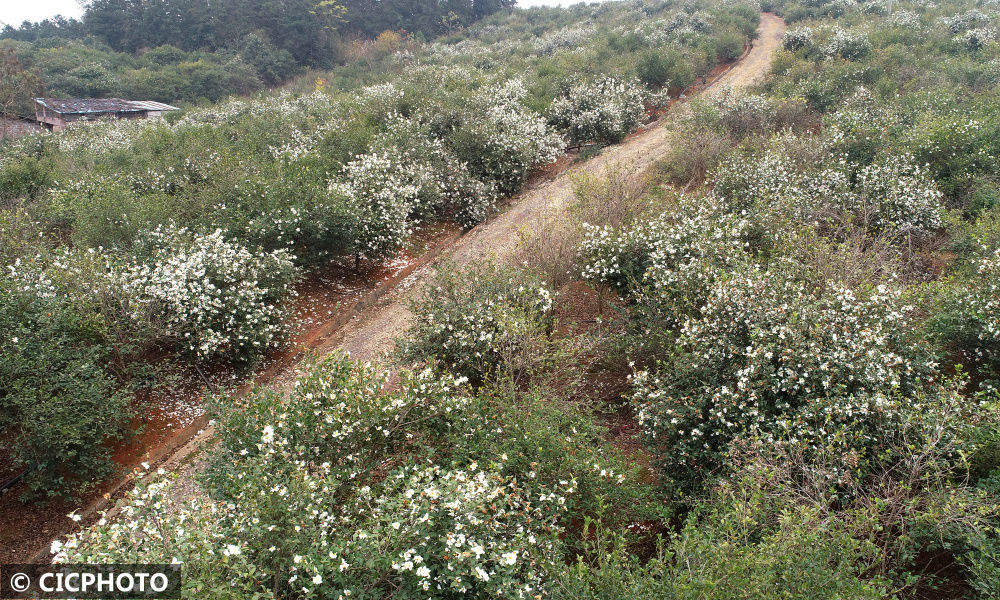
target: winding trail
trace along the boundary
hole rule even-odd
[[[574,199],[569,173],[562,173],[552,180],[535,185],[515,197],[507,210],[493,219],[476,227],[456,242],[442,257],[460,267],[474,260],[491,257],[501,262],[517,250],[518,232],[535,224],[545,222],[546,217],[564,210]],[[329,351],[339,347],[350,352],[354,359],[373,360],[392,348],[395,340],[407,329],[413,317],[408,308],[409,301],[434,279],[432,265],[415,272],[402,283],[397,290],[380,304],[348,324],[321,349]],[[643,132],[618,145],[607,148],[598,156],[574,168],[578,172],[601,174],[611,165],[623,165],[636,177],[643,177],[669,148],[674,132],[669,126],[672,117],[669,113]],[[758,36],[748,54],[700,93],[728,85],[735,89],[745,88],[759,81],[768,73],[773,55],[779,46],[785,29],[784,21],[775,15],[763,13],[758,31]]]
[[[499,262],[512,257],[518,248],[519,232],[545,222],[547,218],[566,209],[574,199],[570,172],[561,172],[550,180],[534,183],[510,200],[505,211],[459,238],[426,265],[415,270],[372,305],[312,347],[316,353],[327,353],[339,349],[346,350],[357,360],[376,360],[392,349],[396,339],[406,331],[413,319],[409,306],[412,299],[433,283],[435,265],[447,260],[460,267],[477,259],[492,258]],[[675,132],[670,126],[674,111],[670,110],[666,115],[616,146],[608,147],[598,156],[574,166],[570,171],[601,174],[612,166],[622,165],[637,178],[644,177],[669,148]],[[741,90],[765,78],[785,30],[785,22],[774,14],[763,13],[757,37],[748,53],[697,93],[702,93],[725,86]],[[199,451],[213,440],[214,428],[207,427],[156,464],[179,477],[172,490],[176,499],[200,494],[195,474],[203,465],[196,459]],[[85,508],[81,513],[85,524],[94,522],[103,510],[112,518],[117,510],[111,506],[131,485],[126,479],[109,496]],[[295,382],[296,364],[272,374],[268,385],[277,389],[287,389]],[[48,545],[35,554],[34,562],[42,562],[48,558]]]

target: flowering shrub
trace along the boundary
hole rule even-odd
[[[643,309],[650,312],[647,317],[659,327],[676,328],[688,317],[696,314],[716,278],[725,270],[737,265],[745,257],[747,223],[740,217],[725,213],[715,199],[709,198],[707,202],[700,199],[686,200],[675,210],[644,223],[629,227],[616,233],[605,227],[585,225],[586,234],[579,248],[584,264],[583,278],[593,282],[609,284],[628,294]]]
[[[469,121],[449,139],[449,143],[460,159],[467,163],[473,175],[479,180],[491,183],[499,193],[506,195],[514,192],[522,185],[531,166],[551,163],[562,153],[565,145],[562,137],[548,127],[546,120],[529,109],[524,103],[528,91],[520,79],[511,79],[499,87],[478,93],[471,103],[476,109],[476,113],[468,115]]]
[[[418,187],[417,197],[411,212],[416,218],[452,218],[467,226],[472,226],[486,219],[496,200],[496,194],[485,185],[470,174],[466,164],[462,163],[447,150],[442,140],[432,135],[425,124],[395,116],[389,116],[385,131],[375,138],[371,146],[393,156],[405,177]]]
[[[944,16],[940,18],[940,22],[946,26],[953,34],[958,34],[988,24],[991,20],[990,16],[977,9],[972,9],[963,13],[959,13],[949,16]]]
[[[711,176],[715,191],[731,212],[756,211],[774,214],[785,214],[801,221],[812,222],[823,221],[838,214],[850,214],[866,228],[886,232],[927,234],[940,228],[942,223],[943,196],[925,167],[919,166],[911,155],[892,155],[862,168],[857,172],[856,183],[851,184],[851,165],[842,162],[826,168],[810,168],[796,165],[777,147],[756,156],[733,155],[725,159]]]
[[[174,227],[161,227],[149,233],[142,242],[150,248],[150,262],[136,264],[120,274],[122,286],[143,303],[151,303],[164,313],[166,326],[163,336],[180,344],[182,350],[199,359],[225,357],[245,359],[259,356],[278,343],[284,333],[287,307],[284,302],[292,292],[291,286],[295,272],[290,256],[282,250],[266,253],[256,253],[236,242],[226,240],[221,229],[209,234],[198,234]]]
[[[824,54],[830,57],[836,57],[847,60],[856,61],[863,59],[870,53],[872,49],[871,45],[866,36],[860,33],[853,33],[837,27],[828,41],[823,47]]]
[[[268,468],[276,472],[310,463],[322,464],[327,472],[347,480],[362,477],[405,444],[417,430],[426,435],[440,435],[447,432],[469,400],[457,390],[461,382],[449,377],[442,377],[427,369],[414,373],[402,373],[401,391],[394,393],[385,390],[388,376],[372,366],[356,364],[335,353],[306,365],[304,374],[297,379],[291,393],[282,397],[270,392],[259,392],[244,400],[228,401],[214,408],[221,422],[220,435],[223,452],[216,467],[218,477],[213,480],[218,490],[242,486],[240,479],[231,480],[226,470],[233,460],[253,462],[258,459],[268,462]]]
[[[332,181],[329,187],[330,193],[343,195],[355,212],[355,224],[354,245],[356,253],[368,258],[378,260],[393,256],[405,241],[411,232],[410,212],[418,197],[419,187],[409,180],[403,164],[390,155],[365,154],[345,165],[343,172],[344,182]]]
[[[886,134],[895,135],[902,129],[901,114],[890,108],[865,87],[859,87],[847,98],[837,110],[827,114],[824,118],[825,126],[824,137],[828,139],[833,152],[843,153],[850,162],[861,164],[867,164],[873,161],[882,148],[882,142]]]
[[[1000,388],[1000,317],[1000,250],[996,250],[974,261],[974,276],[959,280],[939,315],[934,316],[935,325],[944,331],[946,339],[955,344],[966,360],[978,367],[984,377],[984,386]]]
[[[468,401],[456,388],[457,381],[428,371],[405,375],[395,392],[383,389],[386,381],[373,367],[354,364],[339,355],[319,361],[284,399],[266,392],[219,406],[222,444],[206,479],[215,498],[179,503],[171,499],[169,486],[159,481],[138,487],[118,521],[91,529],[56,547],[58,560],[179,562],[185,565],[185,585],[190,590],[220,587],[282,597],[377,596],[392,590],[397,597],[418,598],[451,592],[484,596],[533,595],[540,592],[542,566],[558,557],[558,522],[576,485],[570,480],[529,493],[515,479],[497,474],[504,457],[484,469],[474,462],[450,469],[434,465],[393,467],[392,456],[417,441],[429,443],[465,412]]]
[[[552,322],[551,311],[554,294],[536,278],[524,272],[484,264],[475,266],[463,273],[439,271],[434,283],[414,304],[415,322],[400,350],[408,360],[436,359],[442,362],[449,370],[478,382],[498,373],[521,375],[540,361]]]
[[[782,47],[787,51],[795,52],[801,49],[811,47],[813,43],[813,32],[811,28],[807,27],[801,27],[794,29],[790,29],[786,31],[782,39]]]
[[[954,41],[962,47],[972,52],[978,51],[982,49],[990,42],[998,39],[997,29],[990,27],[982,27],[965,31],[960,34],[955,36]]]
[[[862,209],[872,212],[875,227],[885,230],[914,231],[920,233],[930,233],[942,226],[942,194],[925,168],[917,164],[912,156],[892,155],[862,169],[858,176],[858,188]]]
[[[549,120],[557,127],[566,132],[572,143],[577,144],[596,142],[606,144],[619,142],[638,126],[645,112],[644,107],[647,92],[639,82],[634,80],[623,80],[613,77],[603,77],[590,82],[576,84],[569,89],[566,94],[555,99],[548,110]]]
[[[830,168],[810,172],[801,168],[779,151],[770,149],[757,156],[734,155],[724,159],[710,177],[714,185],[714,191],[729,211],[740,213],[787,214],[798,220],[813,222],[835,211],[850,211],[855,203],[847,175],[842,169]]]
[[[696,108],[696,120],[707,124],[713,124],[724,129],[728,134],[741,140],[751,134],[764,134],[774,129],[778,121],[776,112],[777,104],[763,95],[739,93],[730,86],[724,86],[710,96],[707,103],[700,103]]]
[[[643,370],[635,375],[636,388],[632,400],[649,440],[673,485],[691,490],[721,463],[733,439],[742,435],[768,435],[803,408],[824,397],[860,397],[894,390],[911,391],[934,364],[905,336],[912,309],[899,301],[899,293],[881,286],[862,295],[835,284],[826,289],[813,289],[783,269],[766,271],[752,267],[716,283],[698,317],[687,320],[682,326],[677,357],[654,374]]]
[[[452,593],[485,597],[533,597],[543,591],[543,569],[552,567],[558,554],[558,516],[565,511],[566,498],[574,492],[574,481],[567,481],[539,494],[528,495],[516,479],[502,477],[493,469],[481,469],[474,463],[466,470],[444,470],[439,467],[419,467],[401,470],[377,496],[367,493],[358,508],[372,513],[357,535],[372,532],[356,544],[352,557],[362,565],[365,557],[382,556],[391,562],[387,573],[383,564],[371,569],[360,568],[354,577],[363,580],[380,576],[397,580],[403,596],[424,597],[433,590],[432,595]]]

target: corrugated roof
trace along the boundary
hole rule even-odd
[[[156,110],[163,111],[180,110],[179,108],[171,105],[154,101],[131,101],[132,104],[140,107],[146,110]]]
[[[81,98],[75,99],[35,98],[35,102],[58,114],[93,114],[126,113],[152,111],[156,110],[160,111],[179,110],[177,107],[153,101],[133,101],[116,98],[105,99]]]

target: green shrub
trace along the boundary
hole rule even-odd
[[[719,60],[723,62],[733,61],[739,58],[744,52],[745,39],[742,34],[732,31],[727,31],[718,35],[715,41],[715,53]]]
[[[438,270],[433,284],[414,303],[415,322],[399,349],[406,360],[438,360],[450,371],[478,383],[498,375],[521,377],[539,365],[545,355],[548,344],[548,336],[553,324],[551,314],[553,295],[541,282],[528,273],[483,262],[463,271],[446,268]]]
[[[956,280],[953,286],[947,288],[943,307],[932,319],[931,324],[940,334],[945,342],[974,368],[983,385],[994,388],[1000,385],[1000,331],[998,325],[1000,306],[1000,248],[977,259],[973,265],[974,270],[969,276]]]
[[[19,161],[0,161],[0,200],[10,204],[13,200],[33,198],[37,193],[50,185],[52,181],[52,166],[49,161],[37,158],[27,157]]]
[[[810,599],[868,598],[873,599],[887,597],[890,585],[884,578],[867,576],[868,567],[878,557],[878,549],[853,537],[847,524],[837,519],[831,519],[817,507],[797,506],[789,500],[774,506],[775,499],[763,496],[751,485],[747,490],[740,481],[730,489],[724,488],[707,506],[690,517],[671,545],[673,598],[715,598],[720,600],[737,597],[762,600],[778,597]]]
[[[72,298],[61,295],[43,273],[28,268],[10,278],[0,278],[0,344],[0,434],[17,467],[25,469],[28,488],[25,499],[77,495],[114,470],[108,441],[120,440],[125,436],[134,413],[130,398],[107,371],[106,366],[110,352],[103,344],[103,330],[96,315],[79,311]]]
[[[500,457],[502,464],[499,468],[500,475],[523,479],[522,484],[532,494],[543,493],[562,481],[575,480],[576,492],[566,500],[566,519],[570,521],[601,517],[608,526],[623,527],[633,522],[658,519],[661,508],[654,496],[647,469],[607,441],[609,432],[592,406],[569,401],[553,391],[533,390],[518,395],[498,387],[485,389],[472,399],[459,424],[450,431],[440,447],[440,462],[489,464]],[[575,548],[585,542],[586,536],[580,538],[573,532],[566,535],[565,542]]]
[[[907,325],[913,317],[911,309],[900,301],[899,292],[880,286],[874,290],[853,290],[832,282],[823,285],[797,279],[786,268],[775,266],[768,272],[752,266],[717,280],[695,318],[684,321],[674,355],[654,372],[639,372],[635,378],[634,406],[656,459],[664,471],[664,482],[683,491],[698,490],[723,463],[733,440],[744,435],[773,435],[824,398],[835,398],[846,407],[877,402],[880,394],[914,391],[934,366],[927,352],[907,336]]]
[[[675,88],[682,89],[691,85],[695,79],[691,66],[679,52],[673,51],[650,50],[641,54],[636,65],[636,73],[639,79],[647,85],[657,88]]]

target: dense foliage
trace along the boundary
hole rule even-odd
[[[116,361],[141,366],[166,359],[180,365],[250,365],[285,342],[297,279],[305,270],[334,261],[354,269],[394,260],[416,230],[445,220],[469,228],[486,219],[502,199],[520,190],[532,170],[561,156],[569,140],[611,143],[632,132],[645,116],[648,87],[609,75],[649,51],[666,52],[699,73],[714,66],[716,40],[723,34],[751,31],[757,15],[740,6],[700,10],[694,18],[664,2],[651,7],[628,3],[608,12],[536,10],[495,17],[461,34],[426,44],[387,35],[358,45],[349,62],[326,75],[342,92],[321,80],[297,91],[230,99],[170,117],[170,121],[100,121],[5,143],[0,154],[0,193],[5,221],[0,222],[0,254],[6,266],[30,260],[39,277],[58,278],[66,289],[83,291],[64,300],[77,318],[94,325],[98,334],[66,344],[69,356],[77,346],[94,366],[80,390],[82,403],[91,395],[124,393],[136,386],[136,375],[126,368],[105,369],[104,364]],[[420,356],[435,356],[477,380],[495,374],[496,347],[468,356],[451,341],[452,357],[446,358],[429,342]],[[535,316],[549,310],[541,294],[546,288],[532,286],[539,305],[519,291],[498,298],[496,307],[482,309],[498,318],[510,302],[523,304],[525,327],[545,333]],[[177,40],[186,49],[154,48],[139,58],[122,55],[124,66],[185,64],[200,46]],[[107,412],[116,427],[87,429],[96,440],[128,422],[128,411]],[[514,57],[492,44],[493,36],[511,34]],[[635,33],[636,15],[648,13],[659,25]],[[92,5],[91,12],[126,18],[109,2]],[[12,437],[27,417],[15,412],[4,426]],[[36,40],[27,52],[59,52],[62,47]],[[28,403],[27,387],[4,392],[16,403]],[[60,478],[40,477],[37,484],[58,492]],[[100,77],[116,86],[128,79],[110,71]],[[592,73],[575,73],[581,55],[592,65]],[[515,350],[497,330],[497,341],[508,355]],[[477,4],[477,11],[493,12],[501,4]],[[77,469],[82,480],[103,471]],[[217,73],[202,79],[215,85],[224,79]],[[455,311],[469,310],[457,294]],[[156,5],[130,6],[129,10],[153,10]],[[608,54],[628,37],[627,48]],[[84,49],[91,42],[68,41]],[[528,35],[541,26],[546,35]]]
[[[218,438],[199,486],[174,486],[163,474],[144,477],[116,517],[53,546],[58,561],[183,562],[187,596],[240,597],[769,598],[995,598],[1000,591],[1000,400],[997,390],[997,285],[1000,233],[997,11],[994,3],[969,0],[870,2],[771,2],[791,24],[766,80],[747,92],[723,89],[671,109],[672,147],[642,181],[610,171],[574,176],[577,202],[526,230],[514,264],[445,265],[414,298],[411,324],[394,356],[370,365],[336,353],[305,366],[295,386],[214,401]],[[59,184],[38,180],[9,216],[31,224],[10,232],[9,262],[35,257],[28,279],[101,290],[67,274],[91,254],[104,274],[161,259],[150,240],[170,230],[188,246],[220,229],[218,244],[306,267],[321,261],[389,258],[415,228],[438,218],[474,223],[501,197],[519,189],[532,165],[555,159],[565,142],[604,144],[625,136],[638,123],[640,97],[670,91],[678,60],[698,74],[738,53],[757,22],[756,6],[623,2],[493,16],[466,33],[393,55],[410,69],[390,82],[358,88],[359,99],[323,94],[237,101],[189,113],[172,125],[80,130],[11,147],[10,166],[48,160],[60,168]]]
[[[0,47],[9,48],[40,75],[50,95],[58,97],[120,97],[157,100],[170,103],[215,101],[232,94],[244,94],[281,83],[308,68],[328,68],[351,60],[352,54],[369,46],[378,53],[391,53],[407,33],[431,37],[457,30],[498,11],[506,11],[515,5],[512,0],[451,0],[434,4],[412,0],[278,0],[261,2],[188,0],[161,0],[138,2],[127,0],[88,0],[82,20],[58,17],[38,23],[7,24],[0,33]],[[31,113],[31,105],[20,106],[19,114]]]

